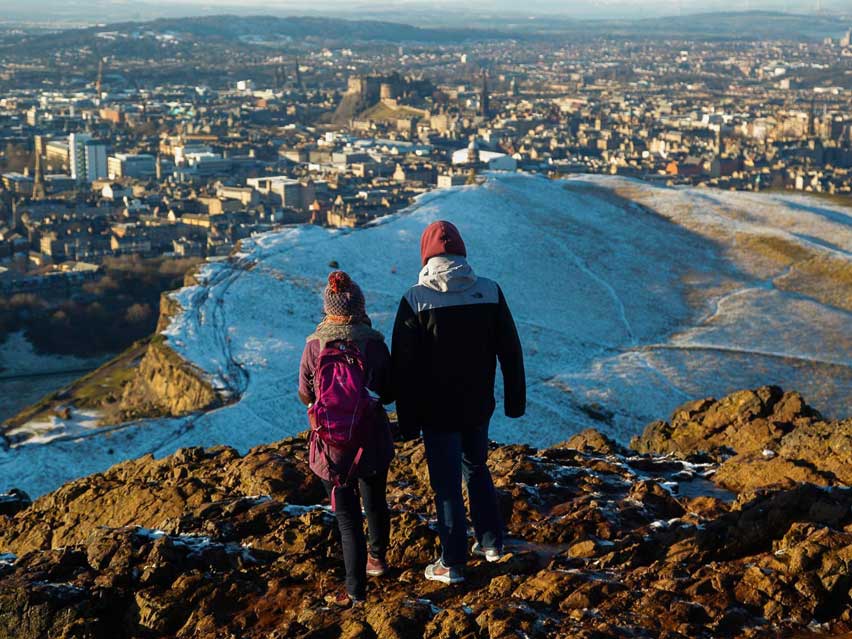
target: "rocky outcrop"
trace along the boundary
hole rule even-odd
[[[439,550],[422,444],[402,444],[390,471],[388,492],[393,518],[389,577],[371,580],[367,605],[341,614],[325,607],[321,595],[341,585],[342,565],[332,516],[323,504],[324,491],[306,466],[306,441],[300,436],[254,449],[242,457],[230,448],[184,449],[160,461],[146,456],[69,484],[13,514],[0,515],[0,638],[52,637],[366,637],[399,638],[612,637],[691,638],[796,636],[816,630],[833,633],[852,632],[852,490],[801,483],[727,493],[708,480],[729,464],[695,452],[709,449],[721,459],[729,445],[720,439],[692,450],[687,461],[668,455],[631,453],[594,431],[587,431],[558,446],[541,451],[525,445],[492,446],[490,461],[510,536],[507,554],[497,563],[472,560],[465,584],[450,587],[423,580],[421,571]],[[762,419],[769,433],[780,421],[783,392],[758,390],[754,397],[777,397],[772,404],[722,399],[743,426]],[[696,425],[725,422],[712,402],[691,412]],[[784,430],[789,438],[810,409],[801,407]],[[812,439],[790,441],[800,458]]]
[[[182,311],[179,303],[175,298],[171,290],[160,295],[160,312],[155,333],[160,333],[168,328],[173,317]],[[186,284],[186,281],[194,277],[193,271],[189,271],[185,277],[185,286],[193,284]]]
[[[826,485],[852,485],[852,420],[827,421],[796,392],[785,392],[773,385],[734,393],[720,400],[704,399],[687,403],[677,409],[669,422],[658,421],[648,425],[642,435],[633,439],[630,446],[641,453],[668,454],[683,457],[706,455],[722,463],[713,479],[719,485],[738,492],[775,484],[791,486],[799,482],[809,482]]]
[[[718,457],[734,451],[739,453],[760,452],[768,447],[776,448],[784,436],[796,428],[809,425],[821,419],[819,413],[807,405],[797,392],[784,392],[776,386],[765,386],[754,390],[745,390],[734,393],[720,400],[709,398],[689,402],[675,410],[669,422],[658,421],[648,425],[642,435],[633,439],[630,447],[642,453],[673,453],[681,456],[706,452]]]
[[[179,416],[220,406],[226,399],[215,390],[209,381],[209,376],[173,351],[161,333],[168,328],[172,319],[183,310],[171,291],[160,296],[160,313],[155,333],[131,381],[126,385],[118,404],[118,414],[122,421],[144,418],[167,416]],[[188,271],[184,278],[184,286],[198,285],[198,267]]]
[[[156,336],[150,343],[131,382],[126,385],[119,404],[120,413],[124,420],[146,417],[169,416],[177,416],[212,408],[220,404],[222,400],[207,379],[204,373],[171,350],[163,338]]]

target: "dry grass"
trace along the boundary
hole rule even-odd
[[[796,292],[816,299],[823,303],[852,312],[852,262],[839,256],[825,255],[820,255],[810,259],[796,263],[789,273],[773,281],[776,287],[783,290]]]
[[[765,270],[767,276],[773,274],[795,263],[809,259],[817,255],[814,251],[800,244],[777,235],[763,234],[739,233],[735,236],[734,252],[742,254],[746,261],[759,266],[761,270]]]

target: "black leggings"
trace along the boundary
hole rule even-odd
[[[373,557],[384,558],[389,543],[390,529],[390,516],[386,498],[387,468],[368,477],[359,478],[357,489],[345,487],[337,489],[335,514],[341,539],[346,573],[346,588],[349,595],[355,598],[364,599],[366,592],[367,541],[364,534],[361,507],[361,500],[367,518],[369,538],[369,552]],[[323,483],[330,498],[333,483],[324,479]]]

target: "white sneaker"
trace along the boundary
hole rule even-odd
[[[472,554],[484,557],[489,562],[496,562],[500,560],[503,555],[502,551],[496,548],[485,548],[481,546],[479,542],[475,542],[472,549]]]
[[[424,574],[426,579],[449,584],[463,583],[465,579],[461,569],[444,565],[442,559],[438,559],[437,561],[427,566]]]

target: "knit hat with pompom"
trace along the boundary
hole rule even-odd
[[[346,319],[353,322],[358,322],[366,320],[365,300],[360,288],[345,271],[334,271],[328,275],[328,283],[325,289],[323,298],[324,302],[324,311],[328,319],[339,321]]]

